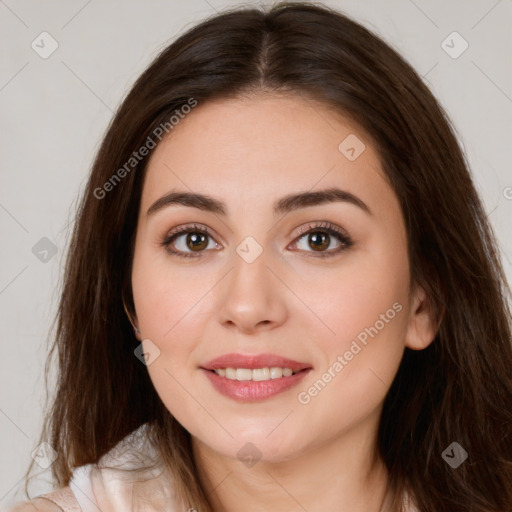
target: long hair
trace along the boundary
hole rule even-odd
[[[130,160],[156,130],[187,105],[259,92],[299,94],[350,117],[373,140],[384,171],[400,203],[407,231],[411,279],[425,289],[433,318],[441,322],[433,343],[422,351],[405,350],[399,370],[385,398],[378,436],[378,450],[389,472],[391,485],[397,496],[409,490],[421,512],[510,512],[512,508],[512,360],[510,292],[501,264],[497,242],[471,178],[468,164],[446,113],[412,67],[387,43],[347,16],[325,7],[301,2],[279,4],[267,9],[246,7],[222,12],[196,25],[163,50],[132,87],[109,125],[96,157],[78,211],[67,258],[55,332],[48,359],[58,355],[57,391],[47,409],[41,440],[47,440],[59,454],[51,469],[57,486],[67,486],[74,467],[95,462],[134,429],[148,422],[163,459],[174,476],[177,491],[187,505],[202,511],[211,511],[192,453],[190,435],[172,416],[156,393],[145,367],[133,354],[138,344],[123,307],[123,298],[130,314],[134,313],[131,286],[131,267],[138,210],[148,158]],[[455,441],[469,454],[467,460],[455,470],[443,460],[442,452]]]

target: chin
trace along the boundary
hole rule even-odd
[[[235,435],[233,439],[230,439],[218,446],[218,451],[226,456],[245,462],[248,467],[251,467],[251,461],[273,463],[285,462],[294,459],[305,448],[301,445],[304,441],[304,437],[298,437],[303,440],[299,444],[296,438],[283,431],[282,435],[272,434],[267,438],[268,432],[263,433],[261,431],[256,434],[247,434],[247,433]]]

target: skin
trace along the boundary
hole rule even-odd
[[[429,345],[435,334],[422,288],[410,284],[406,232],[397,197],[386,180],[371,140],[357,125],[321,105],[300,96],[263,94],[200,104],[152,151],[144,184],[133,260],[132,283],[136,315],[134,322],[147,349],[156,346],[161,353],[147,368],[156,390],[170,412],[192,435],[195,458],[215,511],[305,510],[379,511],[386,493],[387,473],[375,450],[379,418],[386,393],[397,371],[405,346],[418,351]],[[313,369],[296,388],[258,402],[239,403],[218,393],[198,367],[216,356],[233,352],[245,354],[273,353],[312,365]],[[403,307],[308,404],[299,403],[297,395],[312,386],[350,347],[357,335],[372,325],[396,302]],[[272,203],[288,194],[332,187],[349,191],[367,204],[372,214],[348,202],[326,203],[273,217]],[[214,236],[196,259],[172,256],[161,244],[171,229],[191,223],[210,228]],[[347,231],[354,245],[326,258],[318,258],[308,235],[297,236],[299,228],[325,220]],[[145,213],[154,202],[172,189],[209,194],[227,203],[227,217],[182,205],[171,205],[149,216]],[[337,148],[349,134],[355,134],[367,147],[355,161],[348,160]],[[254,262],[248,264],[235,250],[247,236],[252,236],[264,250]],[[256,464],[249,468],[237,458],[237,452],[250,441],[262,455]],[[195,254],[186,243],[186,233],[174,242],[174,248]],[[324,252],[333,251],[341,244],[334,235]]]

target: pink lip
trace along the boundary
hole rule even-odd
[[[313,367],[311,365],[272,354],[246,355],[231,353],[216,358],[204,364],[201,369],[217,391],[224,395],[237,401],[250,402],[265,399],[285,391],[297,385]],[[221,368],[246,368],[251,369],[273,367],[290,368],[296,373],[291,376],[263,381],[238,381],[219,376],[213,370]]]
[[[232,353],[221,356],[207,362],[200,367],[207,370],[213,370],[221,368],[243,368],[252,369],[269,367],[274,367],[289,368],[296,372],[303,370],[313,368],[309,364],[296,361],[273,354],[246,355]]]
[[[217,375],[214,371],[201,368],[213,386],[217,391],[226,396],[237,401],[246,402],[251,402],[265,399],[285,391],[297,385],[312,368],[306,369],[290,376],[264,381],[240,381],[228,379]]]

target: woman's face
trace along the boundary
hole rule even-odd
[[[425,326],[422,289],[410,291],[406,234],[399,204],[383,173],[377,153],[366,134],[325,107],[296,96],[261,96],[250,99],[209,102],[193,109],[152,152],[145,179],[136,236],[132,280],[136,316],[152,382],[166,407],[200,444],[223,456],[283,461],[359,431],[375,435],[382,403],[398,368],[405,346],[421,350],[431,341],[434,333]]]

